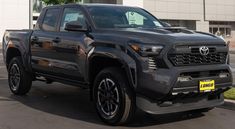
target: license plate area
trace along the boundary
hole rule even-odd
[[[199,91],[202,92],[208,92],[216,90],[215,89],[215,81],[213,80],[201,80],[203,81],[199,81]]]

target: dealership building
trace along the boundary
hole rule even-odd
[[[119,4],[131,6],[136,6],[141,7],[147,10],[160,19],[169,23],[173,26],[179,26],[188,28],[194,30],[209,32],[215,34],[219,34],[232,43],[232,46],[235,46],[235,0],[82,0],[81,3],[100,3]],[[3,33],[5,29],[27,29],[32,27],[43,5],[39,0],[13,0],[15,1],[7,0],[1,0],[0,9],[0,36],[2,37]]]

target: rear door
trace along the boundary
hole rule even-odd
[[[59,19],[61,8],[47,8],[44,13],[44,17],[42,19],[41,23],[40,23],[38,28],[34,30],[34,31],[31,37],[31,46],[32,62],[32,66],[35,71],[46,74],[57,75],[58,73],[54,67],[52,67],[53,63],[56,60],[54,59],[59,59],[58,55],[56,53],[56,49],[55,49],[59,40],[57,34],[58,36],[58,29]]]

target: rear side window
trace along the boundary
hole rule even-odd
[[[42,27],[43,30],[48,31],[56,31],[56,27],[59,15],[58,16],[59,10],[60,9],[48,9],[46,12],[43,22]]]

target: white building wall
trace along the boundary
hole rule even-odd
[[[122,0],[122,4],[124,5],[131,6],[135,6],[143,8],[143,5],[146,0],[145,1],[143,0]],[[116,1],[119,3],[120,3],[120,0]],[[149,0],[147,0],[147,1],[148,1]]]
[[[6,29],[28,29],[29,27],[29,0],[1,0],[0,7],[0,42],[1,42],[3,34]]]
[[[205,0],[206,6],[205,7],[206,11],[205,9],[206,15],[206,20],[215,21],[235,21],[235,0]]]
[[[144,0],[143,7],[147,10],[149,11],[156,16],[161,19],[184,20],[201,20],[203,17],[203,0]]]
[[[203,0],[145,0],[143,4],[143,7],[154,15],[160,19],[175,20],[192,20],[196,21],[196,30],[205,32],[209,32],[209,22],[205,21],[204,20],[204,11]]]
[[[209,21],[196,21],[196,30],[199,31],[205,32],[209,32]]]

